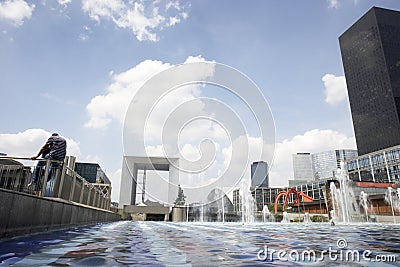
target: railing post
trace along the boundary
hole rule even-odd
[[[84,190],[85,188],[85,184],[83,180],[81,181],[82,183],[81,190],[80,194],[79,203],[82,203],[83,199]]]
[[[19,190],[21,182],[22,179],[21,179],[23,171],[23,167],[20,167],[20,169],[16,169],[15,172],[16,172],[15,179],[16,177],[16,182],[15,182],[13,190],[16,191],[21,191]]]
[[[72,176],[73,171],[74,173],[75,167],[76,157],[72,156],[69,156],[68,165],[69,170],[69,174]]]
[[[73,177],[72,186],[70,192],[69,201],[73,201],[74,189],[75,189],[76,177],[76,173],[74,172],[72,172],[72,179]]]
[[[99,189],[98,192],[98,199],[96,207],[100,208],[101,206],[101,193]]]
[[[45,172],[45,174],[43,178],[41,194],[44,198],[45,194],[47,185],[48,175],[49,177],[50,160],[48,158],[46,161]]]
[[[86,204],[89,205],[90,205],[91,190],[91,188],[88,184],[88,190],[89,190]]]
[[[99,208],[102,208],[103,202],[103,197],[100,193],[100,199],[98,207],[99,205]]]
[[[60,181],[58,191],[57,197],[60,198],[61,198],[62,191],[65,177],[67,169],[67,163],[69,159],[69,157],[66,157],[64,160],[62,168]]]
[[[96,199],[97,196],[96,195],[97,193],[96,188],[92,188],[94,189],[94,193],[93,198],[92,206],[95,207]]]

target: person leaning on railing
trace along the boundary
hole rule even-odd
[[[46,164],[47,159],[51,160],[51,167],[49,171],[49,177],[51,176],[51,172],[52,168],[55,168],[59,166],[59,161],[63,161],[66,155],[66,149],[67,147],[66,140],[57,133],[53,133],[52,135],[42,147],[36,156],[31,157],[32,160],[36,160],[38,157],[42,156],[44,160],[39,160],[34,170],[32,177],[32,181],[27,186],[35,186],[35,192],[37,196],[40,196],[41,188],[41,183],[42,181],[40,173],[42,169]]]

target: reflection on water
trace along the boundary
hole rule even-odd
[[[323,255],[323,262],[316,262],[312,260],[295,262],[280,260],[274,255],[273,260],[261,261],[257,256],[259,251],[267,246],[269,250],[282,250],[287,251],[296,250],[300,253],[306,250],[312,250],[316,252],[316,257],[321,256],[321,251],[326,250],[330,247],[337,250],[337,239],[344,239],[348,242],[346,249],[356,250],[362,252],[368,250],[372,251],[371,258],[380,254],[396,256],[397,262],[380,263],[380,266],[394,266],[400,263],[400,225],[365,224],[361,225],[341,225],[332,227],[327,224],[285,224],[273,223],[269,224],[203,223],[137,222],[131,222],[125,221],[80,228],[22,237],[0,242],[0,266],[182,266],[249,266],[254,265],[299,266],[303,265],[322,266],[376,266],[377,262],[369,262],[364,260],[341,262],[330,260],[327,255]]]

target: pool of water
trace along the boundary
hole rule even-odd
[[[369,224],[332,226],[320,223],[306,224],[293,223],[287,224],[274,223],[266,224],[210,223],[135,222],[125,221],[92,226],[21,237],[0,242],[0,266],[222,266],[338,266],[400,266],[400,225]]]

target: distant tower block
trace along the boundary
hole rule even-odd
[[[122,207],[124,205],[136,205],[136,197],[138,177],[138,170],[144,170],[143,185],[142,190],[146,188],[146,183],[150,182],[146,175],[146,171],[150,170],[165,171],[169,172],[168,182],[162,179],[157,180],[159,188],[164,188],[168,191],[167,202],[172,205],[177,195],[179,180],[179,171],[177,168],[179,165],[179,158],[146,157],[124,156],[123,158],[123,162],[121,178],[121,185],[119,205]],[[144,192],[142,191],[142,200],[144,203]]]
[[[268,165],[267,162],[261,161],[257,161],[259,162],[253,162],[251,166],[251,187],[255,188],[256,187],[269,187]]]

